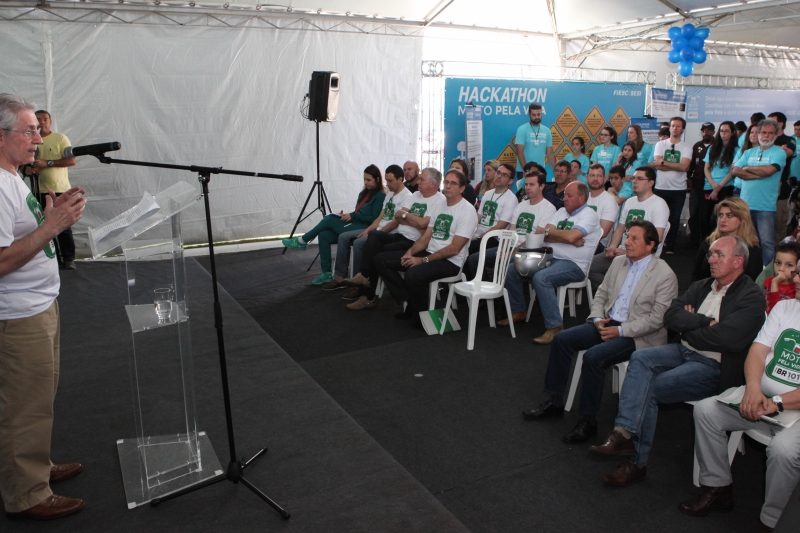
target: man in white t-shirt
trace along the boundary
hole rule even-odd
[[[605,179],[605,169],[600,163],[595,163],[589,166],[589,171],[587,175],[587,183],[590,193],[587,203],[591,208],[597,212],[600,219],[600,225],[602,229],[602,236],[598,248],[601,253],[610,242],[612,229],[618,218],[619,214],[619,206],[614,196],[610,194],[604,189]]]
[[[623,204],[619,220],[619,224],[613,233],[605,251],[594,256],[589,273],[589,278],[595,289],[600,286],[614,258],[625,253],[625,249],[620,246],[627,240],[626,232],[627,224],[634,220],[645,220],[653,223],[659,233],[659,241],[663,243],[664,233],[669,217],[669,208],[662,198],[654,194],[653,189],[656,182],[656,172],[650,167],[640,167],[634,172],[633,187],[634,196],[630,198]],[[655,256],[661,255],[657,251]]]
[[[353,272],[360,272],[363,252],[369,233],[373,231],[380,230],[388,234],[396,234],[398,230],[397,225],[387,227],[394,219],[395,212],[400,209],[408,207],[412,194],[404,185],[402,168],[397,165],[390,165],[385,172],[385,181],[388,192],[384,200],[383,209],[370,226],[362,230],[347,231],[339,235],[337,246],[334,273],[334,279],[321,287],[324,291],[336,290],[347,286],[344,282],[350,261],[351,245],[353,253]]]
[[[430,212],[430,221],[425,233],[404,253],[392,251],[379,253],[374,260],[377,273],[398,303],[407,302],[407,308],[396,318],[413,318],[415,326],[422,326],[418,313],[427,309],[429,283],[435,280],[457,275],[466,259],[468,244],[477,227],[474,206],[460,195],[469,184],[468,179],[460,170],[450,168],[445,175],[443,193],[447,202],[437,204]],[[377,297],[370,300],[365,296],[347,306],[353,310],[372,308],[377,305]],[[399,275],[400,271],[405,271],[405,278]]]
[[[546,224],[555,214],[557,210],[550,202],[543,197],[544,190],[547,185],[545,174],[531,168],[525,176],[525,193],[528,200],[519,203],[512,217],[513,222],[509,229],[515,231],[519,237],[519,245],[525,248],[528,235],[532,233],[537,234],[543,234]],[[510,282],[507,275],[505,287],[508,292],[511,304],[512,314],[511,318],[515,323],[524,321],[526,317],[523,279],[518,274],[512,262],[509,266],[509,274],[513,269],[514,281]],[[509,317],[496,322],[500,326],[509,326]]]
[[[563,329],[563,322],[556,295],[556,289],[561,286],[584,280],[594,251],[601,234],[598,214],[588,207],[586,202],[589,195],[588,187],[580,182],[572,182],[565,188],[564,205],[545,225],[544,234],[545,243],[553,249],[553,259],[550,266],[535,273],[531,280],[543,316],[546,331],[533,341],[538,344],[549,344],[557,333]],[[506,280],[506,287],[522,283],[514,265],[509,265]],[[525,310],[524,299],[519,301],[510,299],[512,314]]]
[[[767,462],[765,499],[760,518],[765,527],[774,528],[800,479],[800,423],[784,428],[761,421],[760,417],[790,410],[800,410],[800,304],[799,300],[780,301],[772,310],[750,349],[744,366],[746,385],[738,412],[710,397],[695,405],[696,449],[700,472],[701,494],[680,504],[680,511],[693,516],[705,516],[713,511],[728,510],[733,507],[732,480],[728,455],[728,432],[754,430],[772,435],[772,441],[766,448]],[[796,297],[800,298],[800,275],[795,274]],[[725,391],[723,395],[733,392],[734,388]]]
[[[80,219],[85,203],[82,190],[75,186],[58,196],[49,189],[44,210],[16,173],[18,167],[33,162],[37,145],[42,144],[33,104],[22,98],[8,94],[0,94],[0,370],[0,491],[8,518],[54,519],[77,512],[85,505],[81,499],[61,497],[52,493],[50,484],[76,475],[83,469],[79,463],[53,465],[49,459],[53,417],[53,404],[59,376],[59,313],[56,298],[61,287],[53,239]]]
[[[682,138],[686,123],[682,117],[673,117],[670,121],[670,138],[658,142],[654,149],[654,161],[647,164],[658,172],[655,193],[663,199],[669,207],[670,213],[670,230],[664,241],[664,251],[668,254],[672,254],[679,231],[680,217],[686,201],[687,181],[687,171],[691,162],[692,146],[688,143],[683,141]]]
[[[512,165],[503,162],[495,172],[494,188],[485,192],[477,215],[478,226],[468,248],[468,258],[464,268],[464,272],[468,280],[472,280],[477,274],[477,268],[480,256],[480,248],[483,235],[491,231],[506,229],[513,220],[514,212],[519,202],[509,187],[514,179],[515,171]],[[487,241],[484,268],[494,267],[498,242],[495,237]]]
[[[344,279],[343,283],[352,287],[342,297],[346,300],[358,300],[361,295],[366,296],[369,301],[375,300],[375,295],[379,279],[373,259],[379,253],[389,251],[404,252],[409,249],[428,227],[432,210],[437,205],[445,202],[445,198],[439,190],[442,179],[442,173],[433,168],[425,168],[417,180],[418,190],[405,200],[403,205],[394,210],[393,218],[379,231],[370,231],[364,245],[360,267],[352,279]]]

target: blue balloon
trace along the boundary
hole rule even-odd
[[[700,26],[695,29],[695,36],[698,37],[703,40],[707,39],[710,33],[710,29],[704,26]]]
[[[679,51],[686,47],[689,43],[687,39],[686,39],[681,36],[679,36],[679,37],[672,41],[672,49],[675,50],[679,50]]]
[[[672,26],[674,27],[669,28],[668,33],[669,38],[673,41],[677,38],[681,36],[682,36],[681,28],[676,26]]]
[[[704,50],[695,51],[695,53],[693,58],[693,62],[699,64],[701,64],[705,62],[707,58],[707,54]]]
[[[694,25],[690,24],[686,24],[682,26],[682,35],[686,40],[691,39],[695,34],[695,30],[696,32]]]
[[[669,52],[668,57],[668,61],[671,63],[676,64],[680,62],[681,61],[680,52],[679,50],[674,50],[674,49]]]
[[[689,45],[696,51],[702,50],[704,47],[704,43],[703,39],[700,38],[695,35],[695,37],[691,38],[689,41]]]
[[[687,62],[692,62],[695,55],[695,52],[693,48],[689,46],[683,48],[680,52],[680,57],[682,61]]]
[[[688,77],[692,75],[693,69],[693,63],[690,61],[682,61],[679,66],[678,73],[683,77]]]

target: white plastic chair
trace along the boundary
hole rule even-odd
[[[436,300],[440,299],[439,294],[439,284],[451,284],[456,282],[465,281],[465,278],[463,274],[463,269],[464,265],[463,263],[457,275],[447,278],[441,278],[430,283],[429,290],[429,310],[435,310]],[[458,310],[457,302],[453,300],[453,308]]]
[[[517,232],[506,230],[495,230],[485,233],[481,240],[479,261],[476,275],[473,280],[459,282],[451,285],[440,330],[440,335],[444,332],[454,298],[454,294],[460,294],[468,299],[469,309],[468,350],[473,349],[479,303],[480,299],[486,299],[490,325],[496,328],[494,309],[494,299],[503,296],[508,317],[512,316],[508,294],[507,290],[504,285],[508,265],[511,259],[518,240]],[[487,241],[494,237],[498,237],[499,241],[497,249],[495,266],[492,281],[482,281]],[[515,339],[515,332],[513,320],[509,320],[511,335]]]
[[[573,403],[581,373],[583,357],[587,350],[583,350],[578,352],[578,353],[567,399],[564,407],[565,411],[570,411]]]
[[[615,364],[612,370],[612,393],[620,393],[627,371],[628,361]]]
[[[667,222],[664,231],[663,237],[660,242],[655,256],[660,258],[663,248],[665,240],[669,232],[670,228],[671,227],[669,222]]]

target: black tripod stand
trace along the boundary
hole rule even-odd
[[[198,173],[198,179],[202,186],[204,201],[214,302],[214,319],[218,346],[230,458],[226,473],[168,495],[152,500],[151,505],[156,506],[163,502],[225,480],[231,481],[235,484],[240,482],[280,513],[285,520],[291,515],[243,476],[244,469],[267,450],[267,447],[260,450],[247,461],[237,459],[235,444],[223,333],[223,322],[218,290],[210,210],[208,185],[211,174],[226,174],[261,177],[291,181],[303,181],[303,176],[269,174],[224,170],[220,168],[175,165],[114,159],[101,155],[96,156],[102,163],[109,164],[113,163],[129,165],[184,170]]]
[[[313,120],[316,124],[316,162],[317,178],[312,187],[307,197],[299,215],[289,236],[290,239],[294,237],[294,233],[299,224],[317,211],[321,212],[323,217],[332,211],[320,176],[319,124],[320,120]],[[303,215],[315,190],[317,191],[317,206],[306,215]],[[318,257],[319,257],[319,252],[312,261],[307,270],[309,271]],[[284,247],[282,254],[285,254],[287,249]]]

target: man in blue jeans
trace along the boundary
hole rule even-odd
[[[783,149],[774,145],[779,131],[779,124],[771,119],[765,119],[759,122],[758,130],[759,146],[745,151],[734,163],[731,170],[732,175],[742,179],[742,186],[740,197],[747,202],[751,212],[751,217],[756,228],[761,245],[763,265],[767,265],[773,260],[775,245],[775,232],[776,204],[780,187],[781,172],[786,163],[787,156]]]
[[[664,314],[678,293],[678,282],[675,274],[665,262],[654,255],[659,246],[659,235],[655,226],[649,221],[634,221],[629,224],[624,257],[615,258],[596,294],[586,323],[566,330],[556,335],[552,345],[544,385],[544,392],[549,398],[535,409],[523,412],[523,418],[530,420],[540,420],[564,414],[564,392],[569,382],[571,361],[577,351],[586,350],[581,368],[582,382],[580,408],[581,420],[562,440],[567,443],[584,442],[597,433],[596,416],[599,410],[605,382],[605,371],[615,364],[628,360],[636,349],[663,345],[667,340],[667,333],[663,323]]]
[[[620,392],[619,407],[614,429],[603,444],[589,448],[592,452],[608,455],[631,455],[632,459],[626,460],[602,479],[613,486],[626,486],[643,479],[656,428],[658,405],[700,400],[733,386],[741,385],[744,380],[744,360],[748,350],[765,320],[765,300],[760,289],[744,272],[748,257],[748,246],[738,237],[722,237],[711,245],[708,256],[711,278],[694,282],[685,293],[674,300],[664,316],[664,326],[681,334],[681,343],[636,350],[631,357],[624,384]]]
[[[553,259],[550,266],[535,273],[532,279],[532,285],[538,298],[546,329],[545,333],[532,341],[538,344],[550,344],[557,333],[563,330],[563,321],[556,294],[556,289],[567,284],[584,280],[596,247],[602,233],[597,213],[586,205],[589,194],[588,187],[581,182],[572,182],[565,188],[564,204],[544,227],[545,244],[553,249]],[[513,264],[509,264],[505,285],[508,291],[512,315],[525,311],[526,307],[522,286],[522,279]]]

